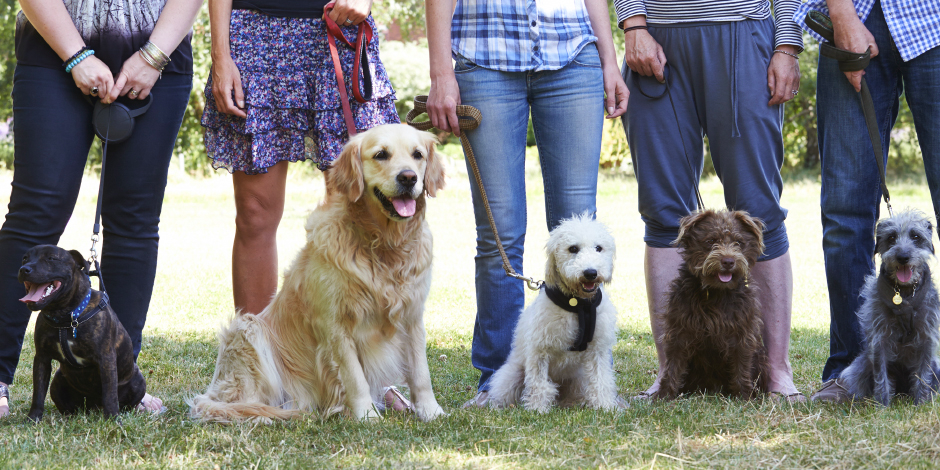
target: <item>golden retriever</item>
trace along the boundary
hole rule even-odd
[[[445,414],[434,397],[427,361],[423,312],[431,281],[432,237],[424,216],[426,199],[444,186],[444,169],[434,151],[435,137],[402,124],[379,126],[353,137],[325,175],[327,196],[306,220],[307,242],[285,274],[282,288],[260,314],[239,314],[219,332],[220,345],[215,373],[206,393],[190,399],[191,415],[200,420],[225,422],[255,419],[289,418],[305,411],[326,416],[339,412],[358,419],[379,417],[372,400],[381,395],[382,386],[406,378],[417,417],[425,422]]]

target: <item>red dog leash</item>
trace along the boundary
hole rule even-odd
[[[365,42],[366,46],[372,39],[374,32],[366,20],[359,24],[355,46],[348,41],[338,26],[327,14],[334,8],[334,2],[330,2],[324,8],[323,19],[326,25],[328,41],[332,58],[338,89],[340,94],[344,117],[349,137],[356,135],[357,130],[350,105],[336,44],[337,38],[356,52],[355,62],[352,79],[353,93],[357,102],[365,103],[371,99],[372,93],[372,80],[367,51],[362,50]],[[360,82],[364,91],[364,97],[360,90]]]

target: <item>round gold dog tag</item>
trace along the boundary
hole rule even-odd
[[[892,300],[895,305],[899,305],[901,304],[903,300],[899,292],[896,292],[895,295]]]
[[[577,306],[578,302],[579,301],[575,298],[571,298],[569,301],[569,305],[573,307]]]

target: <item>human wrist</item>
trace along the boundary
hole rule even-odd
[[[641,26],[647,26],[646,17],[645,15],[634,15],[623,20],[618,26],[624,30],[632,27]]]

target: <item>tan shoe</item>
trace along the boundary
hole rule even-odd
[[[840,378],[835,378],[824,382],[820,389],[811,396],[810,400],[814,401],[835,403],[837,404],[850,402],[852,398],[849,392],[844,385],[844,381]]]
[[[462,406],[462,408],[483,408],[488,406],[488,391],[481,391],[472,399],[466,402]]]

